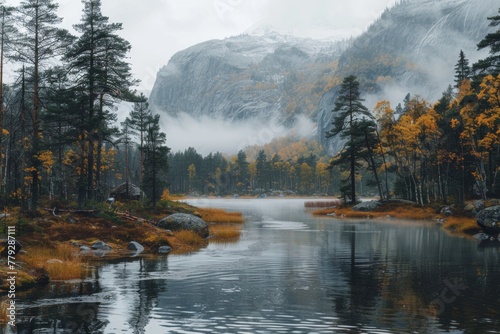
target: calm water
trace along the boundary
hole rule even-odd
[[[244,212],[248,220],[239,242],[230,244],[212,244],[195,254],[163,257],[157,259],[133,258],[125,262],[105,264],[97,268],[93,278],[81,283],[51,285],[42,291],[17,298],[20,305],[17,333],[314,333],[500,333],[500,283],[499,248],[482,247],[474,240],[449,236],[430,222],[409,223],[393,220],[383,222],[335,220],[330,218],[315,218],[303,210],[303,200],[235,200],[192,200],[193,205],[225,208]]]

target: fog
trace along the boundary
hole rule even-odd
[[[195,148],[198,152],[204,155],[218,151],[227,154],[234,154],[248,146],[255,145],[263,145],[270,142],[275,138],[289,135],[293,135],[301,137],[307,137],[313,135],[316,129],[316,124],[310,120],[303,116],[297,116],[295,120],[295,124],[290,130],[275,122],[262,122],[258,120],[249,120],[244,123],[240,122],[231,123],[231,121],[215,119],[205,116],[196,119],[185,113],[173,117],[165,113],[161,113],[161,123],[162,129],[167,135],[167,145],[171,148],[172,152],[182,151],[190,147]]]

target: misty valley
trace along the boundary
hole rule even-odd
[[[0,333],[377,333],[499,333],[500,182],[500,8],[496,0],[396,0],[389,4],[360,34],[345,37],[316,17],[311,35],[297,33],[309,14],[332,10],[325,0],[313,0],[307,10],[297,1],[286,5],[304,14],[294,29],[279,27],[279,22],[262,21],[229,37],[206,40],[176,52],[156,73],[150,88],[135,74],[134,45],[125,38],[128,27],[112,17],[128,10],[105,13],[111,1],[83,0],[77,4],[54,0],[0,1],[0,206]],[[229,27],[245,2],[217,0],[208,14]],[[160,7],[171,9],[176,24],[206,5],[190,0],[183,5],[166,2]],[[75,7],[79,15],[69,27],[60,14],[74,18]]]

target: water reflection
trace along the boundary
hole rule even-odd
[[[345,221],[314,218],[304,211],[300,200],[225,200],[198,204],[245,211],[248,221],[239,242],[231,244],[212,244],[195,254],[157,258],[136,258],[125,262],[111,263],[99,267],[94,278],[79,285],[64,284],[50,287],[34,295],[23,297],[20,333],[33,333],[43,328],[39,333],[267,333],[429,333],[446,332],[469,333],[498,333],[499,288],[498,248],[480,248],[476,241],[448,236],[430,223],[403,222]],[[67,331],[68,323],[74,326]]]
[[[152,273],[168,270],[167,257],[159,260],[142,258],[124,261],[98,268],[90,281],[82,282],[77,284],[56,282],[43,289],[37,291],[30,295],[21,297],[23,301],[22,309],[18,317],[16,333],[89,333],[98,334],[123,329],[130,333],[146,333],[145,328],[149,321],[151,312],[159,295],[167,290],[165,279],[152,277]],[[120,310],[119,314],[113,314],[117,306]]]

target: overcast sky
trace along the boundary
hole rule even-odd
[[[397,0],[215,0],[102,0],[102,11],[113,23],[123,23],[122,36],[131,43],[132,47],[129,60],[136,78],[142,81],[139,90],[148,92],[153,86],[157,71],[177,52],[195,44],[212,39],[220,39],[240,34],[253,29],[263,23],[277,27],[281,30],[310,37],[324,37],[331,35],[346,37],[360,33],[388,7],[392,6]],[[64,26],[69,28],[80,20],[83,4],[78,0],[59,0],[60,7],[59,12],[64,19]],[[16,0],[10,0],[14,4]]]

